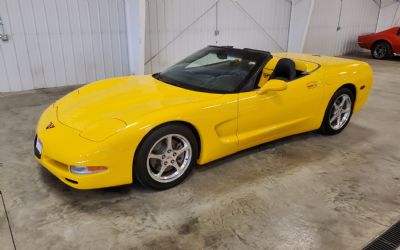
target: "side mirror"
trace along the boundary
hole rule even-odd
[[[260,95],[264,94],[270,91],[282,91],[287,89],[287,84],[285,81],[274,79],[267,81],[258,91],[257,93]]]

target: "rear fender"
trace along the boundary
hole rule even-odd
[[[363,107],[368,97],[372,87],[373,81],[373,73],[371,67],[367,63],[358,61],[354,61],[354,63],[350,63],[345,65],[332,65],[325,69],[325,74],[323,74],[323,81],[325,84],[324,94],[325,96],[324,101],[325,99],[324,107],[326,108],[330,100],[336,91],[344,86],[349,84],[354,86],[355,90],[355,95],[354,112],[358,111],[362,107]]]

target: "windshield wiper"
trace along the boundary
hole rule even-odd
[[[165,79],[162,77],[160,72],[153,74],[152,76],[156,79],[165,83],[179,87],[182,87],[182,84],[175,82],[169,81]]]
[[[153,74],[152,76],[156,79],[161,81],[160,72]]]

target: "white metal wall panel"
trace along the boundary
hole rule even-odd
[[[305,39],[307,34],[311,16],[314,6],[314,0],[298,0],[296,1],[292,1],[291,15],[289,36],[288,51],[293,52],[301,52],[303,51]]]
[[[210,44],[231,45],[238,47],[247,47],[274,51],[287,50],[291,2],[279,0],[256,0],[252,1],[238,0],[205,0],[201,1],[191,0],[146,0],[145,66],[145,73],[153,73],[164,69],[191,53]]]
[[[88,83],[99,79],[128,74],[128,61],[125,12],[124,0],[0,0],[0,16],[3,20],[5,31],[11,39],[7,42],[0,41],[0,92],[25,90],[29,89]]]
[[[400,25],[400,2],[393,0],[387,0],[382,2],[382,6],[380,12],[379,19],[377,27],[377,32],[382,31],[390,28],[397,25]]]
[[[359,49],[357,43],[357,39],[360,34],[375,32],[378,18],[379,7],[375,1],[371,0],[348,0],[344,1],[336,0],[317,0],[315,4],[310,23],[308,33],[305,44],[304,51],[310,53],[318,53],[328,55],[339,55],[348,53]],[[340,5],[343,1],[342,10]],[[338,26],[341,28],[337,31]]]
[[[379,10],[379,6],[372,0],[348,0],[343,2],[342,17],[339,24],[341,28],[337,33],[336,46],[334,52],[335,55],[340,55],[352,52],[361,50],[357,43],[358,36],[362,34],[371,33],[375,32],[378,18]]]
[[[218,37],[220,45],[228,44],[237,47],[245,47],[273,51],[286,51],[288,47],[289,26],[291,10],[291,3],[288,1],[281,1],[271,0],[257,1],[239,0],[235,1],[227,0],[221,0],[218,11],[218,20],[220,33]]]
[[[0,57],[3,61],[1,64],[5,66],[5,70],[6,76],[1,76],[0,85],[1,89],[5,91],[8,90],[20,90],[22,87],[22,83],[19,72],[19,67],[16,55],[16,48],[14,43],[2,42],[0,40],[0,49],[1,57]],[[9,19],[8,12],[8,8],[5,1],[1,0],[0,5],[1,16],[4,22]],[[11,34],[12,30],[10,25],[6,31]]]
[[[215,0],[206,0],[202,1],[194,0],[146,0],[146,7],[145,60],[145,73],[156,72],[166,68],[186,56],[190,53],[207,45],[215,43],[214,35],[215,25]]]
[[[400,26],[400,1],[394,18],[393,25],[394,26]]]

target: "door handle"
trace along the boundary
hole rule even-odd
[[[315,81],[313,82],[307,83],[307,88],[312,89],[316,88],[316,86],[317,88],[320,82]]]
[[[8,41],[8,35],[6,34],[5,33],[4,25],[2,20],[0,16],[0,27],[1,25],[0,29],[1,27],[0,39],[5,42]]]

